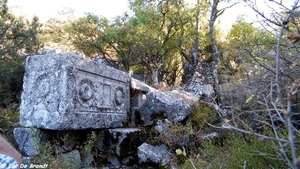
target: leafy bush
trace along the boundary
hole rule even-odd
[[[277,142],[273,141],[268,141],[257,138],[259,137],[251,136],[245,136],[237,134],[231,134],[229,138],[230,144],[231,150],[230,148],[230,153],[231,157],[227,159],[226,166],[229,168],[239,168],[244,165],[245,161],[247,164],[247,168],[288,168],[286,164],[281,158],[280,152],[278,150],[277,145],[278,147]]]
[[[209,122],[213,121],[216,117],[216,115],[217,115],[215,110],[209,107],[204,103],[198,103],[200,104],[196,105],[194,111],[192,113],[191,120],[194,127],[199,128],[203,128],[205,126],[205,122]]]
[[[201,168],[210,168],[214,169],[225,168],[243,168],[246,164],[246,168],[250,169],[269,168],[288,168],[287,164],[283,159],[277,147],[277,142],[273,141],[262,140],[257,137],[253,136],[247,136],[240,134],[231,132],[227,132],[227,138],[223,141],[225,142],[224,146],[217,145],[213,140],[207,141],[203,141],[199,149],[199,154],[191,154],[189,158],[186,156],[184,163],[180,164],[180,168],[190,169]]]
[[[19,111],[15,112],[10,109],[5,109],[0,107],[0,128],[5,128],[10,124],[17,123],[19,120]]]
[[[14,59],[0,59],[0,106],[6,108],[8,108],[13,103],[18,104],[20,103],[20,99],[22,88],[23,83],[24,67],[24,59],[26,58],[18,58]]]

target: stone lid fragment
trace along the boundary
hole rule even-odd
[[[58,130],[73,129],[102,128],[121,127],[126,119],[129,108],[130,101],[129,97],[130,77],[127,73],[121,71],[97,62],[82,57],[75,54],[68,53],[64,54],[52,54],[31,56],[27,58],[25,66],[25,71],[20,111],[20,125],[27,127],[33,127]]]

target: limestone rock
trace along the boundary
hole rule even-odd
[[[150,92],[145,96],[147,97],[146,102],[137,110],[140,114],[141,118],[146,125],[152,125],[156,117],[160,117],[161,116],[170,120],[173,121],[179,122],[183,120],[192,112],[193,104],[195,103],[194,100],[191,100],[183,95],[177,92],[169,91],[165,91],[167,92]]]
[[[38,155],[39,153],[38,145],[43,141],[45,141],[47,138],[47,134],[43,132],[40,130],[32,128],[15,128],[13,132],[14,133],[14,137],[19,147],[20,152],[21,152],[26,156],[30,156]]]
[[[108,161],[114,166],[117,167],[121,165],[121,164],[117,156],[113,155],[111,155],[108,157]]]
[[[82,168],[81,167],[81,158],[80,154],[78,150],[74,150],[68,153],[64,154],[61,155],[61,159],[64,164],[66,164],[67,168],[78,169]]]
[[[167,134],[168,130],[168,126],[172,125],[172,124],[167,118],[166,120],[162,121],[164,120],[157,120],[155,128],[155,130],[161,134]]]
[[[98,128],[121,127],[126,120],[129,109],[130,99],[129,85],[130,77],[127,73],[121,71],[92,60],[87,59],[74,54],[67,53],[65,54],[52,54],[31,56],[27,58],[25,66],[25,71],[20,110],[20,123],[22,126],[56,130],[77,129]]]
[[[94,159],[92,154],[88,154],[87,156],[82,158],[82,166],[86,167],[91,165],[93,163]]]
[[[131,89],[134,90],[140,91],[144,93],[152,92],[157,91],[156,89],[146,84],[145,83],[134,78],[131,78]]]
[[[209,84],[205,85],[200,85],[196,83],[195,83],[193,84],[192,84],[187,87],[187,91],[188,91],[194,94],[195,95],[200,96],[198,97],[204,96],[204,99],[207,101],[212,101],[210,100],[214,97],[215,93],[213,86]]]
[[[145,143],[142,144],[142,145],[138,147],[138,155],[140,162],[141,163],[149,161],[159,164],[160,164],[163,166],[169,164],[171,158],[171,154],[168,151],[166,146],[165,145],[155,146],[155,147],[149,144]]]
[[[137,120],[135,116],[136,115],[136,111],[146,102],[146,94],[149,92],[154,92],[158,91],[154,88],[148,85],[143,82],[131,77],[131,86],[130,105],[130,109],[131,111],[129,115],[130,115],[130,117],[131,127],[135,127],[136,123],[136,119]]]

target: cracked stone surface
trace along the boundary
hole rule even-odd
[[[67,53],[63,54],[57,54],[37,55],[28,57],[26,61],[22,96],[20,110],[20,124],[25,127],[32,127],[55,130],[99,128],[121,127],[126,120],[129,109],[130,101],[130,77],[127,73],[105,65],[98,62],[87,59],[72,53]]]

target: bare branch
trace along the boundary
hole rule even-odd
[[[216,126],[209,123],[205,121],[206,123],[207,124],[212,127],[220,129],[228,129],[237,131],[245,134],[254,135],[259,137],[265,140],[272,140],[281,142],[286,143],[290,142],[289,141],[285,139],[280,139],[282,138],[277,139],[273,137],[268,136],[253,132],[245,130],[235,127],[231,125],[227,122],[223,122],[221,127]]]
[[[266,107],[267,107],[267,111],[268,111],[271,122],[272,128],[273,129],[273,133],[275,134],[276,139],[279,139],[279,136],[275,126],[274,121],[272,117],[272,114],[269,108],[268,102],[267,102],[266,98],[264,98]],[[287,155],[285,149],[284,151],[284,147],[282,143],[283,142],[278,141],[279,145],[280,151],[283,155],[285,159],[289,164],[289,166],[292,166],[292,164]]]

